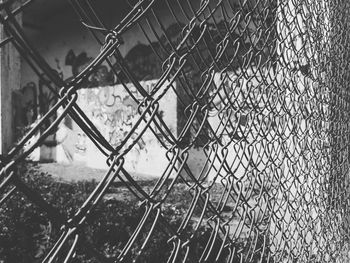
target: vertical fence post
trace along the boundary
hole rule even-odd
[[[0,49],[0,137],[1,141],[0,146],[0,153],[5,155],[13,143],[15,130],[14,127],[14,116],[13,105],[12,92],[17,89],[20,89],[21,85],[21,77],[20,73],[21,67],[21,60],[19,54],[15,48],[12,43],[8,43]],[[1,24],[0,31],[0,39],[2,40],[7,37],[3,26]],[[19,23],[21,24],[22,17],[20,13],[16,17]]]

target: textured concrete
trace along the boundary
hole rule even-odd
[[[21,76],[20,78],[21,70],[21,62],[20,55],[12,44],[9,43],[0,49],[0,121],[0,141],[1,139],[0,148],[0,153],[7,153],[12,145],[14,138],[14,119],[15,113],[13,109],[13,103],[15,102],[12,97],[13,91],[21,89]],[[0,28],[0,40],[6,39],[6,36],[2,26]],[[21,15],[18,15],[17,18],[18,22],[21,23]]]

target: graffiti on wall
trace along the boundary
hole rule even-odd
[[[98,128],[106,134],[106,138],[112,146],[116,147],[132,126],[137,114],[137,105],[123,89],[120,85],[115,86],[111,86],[89,89],[83,89],[79,90],[79,98],[78,103],[86,113],[88,115],[90,115],[93,122]],[[85,138],[81,135],[82,140],[78,148],[80,151],[87,148],[83,144]],[[143,149],[143,145],[140,143],[140,149]]]
[[[162,73],[161,63],[158,56],[162,58],[167,57],[172,48],[169,41],[176,45],[183,39],[182,30],[186,25],[177,23],[169,25],[164,34],[160,36],[159,41],[148,44],[139,43],[132,47],[128,53],[124,57],[125,62],[132,73],[134,78],[139,81],[145,81],[159,78]],[[23,86],[23,94],[21,95],[26,101],[20,105],[18,112],[22,114],[19,119],[26,125],[33,123],[37,116],[45,114],[55,101],[53,95],[47,87],[48,82],[43,78],[36,82],[31,81]],[[210,59],[210,51],[217,49],[216,44],[222,41],[223,34],[226,30],[224,22],[220,21],[215,25],[209,23],[203,38],[206,41],[201,41],[199,47],[203,51],[200,58],[196,52],[189,58],[184,70],[189,77],[193,82],[193,86],[200,86],[200,69],[198,69],[198,61]],[[81,86],[81,88],[92,88],[110,86],[121,83],[127,83],[131,82],[121,70],[115,62],[112,70],[106,65],[100,65]],[[93,59],[85,51],[76,54],[74,50],[70,49],[67,53],[64,59],[64,65],[71,68],[71,72],[70,76],[63,76],[62,65],[60,65],[60,58],[55,58],[56,64],[53,68],[53,71],[68,81],[79,74]],[[193,32],[187,41],[195,41],[199,36],[201,31],[199,25],[195,25]],[[244,53],[246,50],[236,50],[236,46],[232,46],[232,53],[228,47],[227,54]],[[245,48],[248,45],[238,45]],[[30,117],[28,112],[32,112]],[[51,82],[49,85],[53,86]],[[22,116],[23,114],[29,116]]]
[[[78,90],[78,104],[88,117],[107,140],[113,147],[117,147],[124,139],[140,116],[138,112],[138,103],[134,101],[121,83],[116,85],[103,87]],[[134,157],[130,158],[132,170],[137,170],[137,166],[142,156],[151,156],[147,152],[150,147],[160,147],[160,144],[151,132],[147,131],[132,149],[130,153]],[[164,99],[160,105],[159,113],[165,122],[170,124],[170,129],[175,132],[176,130],[176,100],[172,91],[165,95]],[[77,136],[78,140],[75,145],[75,153],[81,156],[85,156],[89,155],[89,141],[83,132],[77,127]],[[150,92],[156,84],[158,80],[151,80],[149,81],[143,81],[140,83],[146,91]],[[133,96],[140,100],[142,99],[134,86],[130,83],[126,86],[131,92]],[[137,129],[132,135],[130,139],[130,143],[139,136]]]
[[[14,125],[16,129],[16,138],[23,135],[21,130],[32,123],[37,119],[38,111],[37,94],[37,90],[36,86],[34,82],[30,82],[21,89],[22,90],[17,90],[13,91],[12,96],[13,107],[14,121]]]
[[[110,144],[115,147],[123,140],[138,118],[137,105],[126,91],[123,84],[130,90],[137,99],[142,99],[128,77],[121,71],[116,62],[112,60],[113,67],[102,64],[96,71],[92,73],[79,90],[79,105],[93,122]],[[124,56],[124,60],[133,76],[143,86],[146,91],[152,90],[163,70],[160,61],[167,57],[172,48],[169,39],[175,44],[182,39],[184,24],[173,24],[168,27],[164,35],[160,36],[159,41],[148,44],[139,43],[132,47],[128,53]],[[201,59],[195,51],[188,61],[183,70],[186,75],[191,81],[187,86],[179,82],[175,83],[177,92],[182,96],[185,103],[184,108],[194,100],[187,92],[189,88],[195,93],[200,89],[201,81],[201,69],[198,61],[210,59],[210,50],[216,48],[216,44],[220,42],[223,36],[219,31],[226,25],[219,23],[215,26],[210,24],[199,46],[204,45]],[[74,161],[78,158],[83,159],[90,154],[91,143],[85,134],[78,129],[72,121],[65,120],[56,133],[57,147],[64,145],[66,159]],[[161,102],[159,113],[175,134],[182,130],[188,116],[183,116],[183,110],[177,103],[176,95],[169,91]],[[65,76],[67,82],[79,74],[92,60],[92,56],[86,52],[79,52],[69,49],[60,66],[61,58],[57,58],[55,68],[58,73],[67,72]],[[146,132],[133,148],[134,160],[143,157],[155,160],[159,157],[149,157],[153,146],[153,152],[157,152],[159,145],[154,135]],[[39,101],[35,104],[34,99],[30,105],[36,105],[37,112],[32,115],[34,119],[49,109],[54,101],[50,101],[50,94],[45,86],[45,80],[33,85],[38,94],[31,96]],[[201,30],[197,24],[187,41],[194,41],[199,37]],[[204,128],[195,143],[200,146],[206,143],[206,134]],[[198,131],[200,124],[199,122],[189,131],[194,134]],[[138,169],[135,161],[134,170]],[[138,136],[137,130],[133,136]],[[63,71],[61,67],[66,67]],[[149,151],[146,157],[147,149]],[[206,41],[209,46],[205,45]],[[180,112],[181,116],[177,117]]]

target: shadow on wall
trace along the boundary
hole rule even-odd
[[[162,63],[168,58],[171,51],[184,37],[185,24],[172,24],[165,30],[165,34],[159,37],[159,41],[153,42],[149,45],[138,43],[130,50],[124,58],[124,60],[133,76],[138,81],[143,81],[157,79],[163,74]],[[16,110],[16,127],[21,127],[29,125],[35,121],[37,117],[44,114],[56,101],[49,87],[50,86],[57,90],[58,88],[43,77],[38,83],[30,82],[25,85],[20,92],[14,95],[17,99],[14,106]],[[202,61],[204,65],[211,60],[211,54],[214,54],[218,44],[222,41],[227,31],[226,24],[222,21],[214,25],[209,23],[201,42],[198,47],[199,54],[195,52],[189,57],[183,72],[193,75],[193,86],[201,85],[200,73],[202,73],[201,66],[195,61]],[[118,63],[114,63],[111,70],[105,65],[101,65],[81,86],[81,88],[92,88],[131,82],[121,69]],[[230,44],[226,50],[227,59],[233,56],[237,59],[230,64],[233,70],[243,63],[242,58],[247,51],[251,48],[251,44],[242,39],[233,32],[231,35],[235,41]],[[76,55],[73,50],[69,50],[64,60],[66,65],[71,67],[71,76],[65,80],[68,81],[79,74],[93,59],[85,52]],[[190,48],[202,32],[199,26],[195,26],[192,35],[187,39]],[[221,64],[215,63],[216,71],[221,70],[223,65],[228,64],[224,57]],[[262,63],[261,54],[256,60],[252,59],[251,63]],[[178,51],[181,53],[187,53],[186,49]],[[58,71],[53,69],[55,73],[63,77]],[[238,46],[236,41],[241,42]]]
[[[163,72],[162,65],[173,49],[184,37],[185,24],[174,24],[169,26],[163,35],[159,37],[159,41],[150,43],[150,45],[138,44],[133,47],[123,59],[135,79],[139,81],[157,80]],[[38,118],[43,115],[58,101],[52,91],[52,88],[58,91],[60,87],[56,87],[43,77],[37,83],[31,82],[26,84],[21,91],[14,94],[15,124],[17,129],[23,132],[23,127],[27,127],[34,124]],[[184,72],[192,81],[191,85],[194,92],[198,92],[202,84],[201,79],[201,74],[203,70],[197,61],[202,61],[203,66],[211,61],[211,54],[215,54],[217,46],[223,39],[227,31],[226,24],[222,21],[214,25],[208,24],[202,40],[198,47],[198,52],[194,52],[189,58],[184,68]],[[92,89],[98,87],[104,87],[116,85],[122,83],[130,83],[131,81],[121,69],[120,62],[116,60],[111,68],[102,64],[97,69],[81,86],[80,89]],[[58,127],[58,131],[45,142],[43,147],[52,148],[59,146],[63,148],[65,162],[70,162],[74,153],[74,149],[64,145],[68,138],[72,138],[79,145],[84,138],[73,132],[74,129],[71,118],[66,117],[63,123]],[[251,48],[251,44],[232,32],[233,39],[226,51],[227,55],[227,60],[231,55],[237,59],[230,62],[231,71],[243,64],[242,58]],[[72,50],[68,50],[64,60],[66,66],[71,66],[71,76],[65,81],[69,81],[80,73],[94,59],[85,52],[77,54]],[[179,85],[179,93],[184,100],[186,105],[176,107],[180,117],[187,106],[194,100],[182,91],[186,88]],[[197,25],[188,40],[187,49],[192,46],[202,33],[202,30]],[[228,63],[224,57],[220,63],[215,64],[215,71],[219,71]],[[175,121],[180,131],[183,126],[182,122],[186,122],[185,118],[179,118]],[[257,63],[261,63],[261,54],[259,58],[250,58],[252,64]],[[200,146],[206,142],[206,134],[202,133],[199,137],[203,138]],[[49,127],[50,123],[57,116],[53,116],[51,120],[46,123],[43,128]],[[179,53],[185,53],[189,51],[185,48]],[[191,138],[190,133],[186,138]]]

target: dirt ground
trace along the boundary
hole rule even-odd
[[[99,181],[103,176],[106,172],[106,170],[89,168],[81,165],[72,164],[68,165],[69,164],[47,163],[39,163],[38,165],[40,170],[44,172],[46,172],[59,179],[59,180],[68,181],[94,180]]]
[[[43,172],[48,173],[59,180],[66,181],[82,181],[86,180],[90,181],[91,180],[100,181],[107,172],[107,170],[102,169],[98,169],[92,168],[77,164],[70,164],[48,163],[38,163],[39,169]],[[155,178],[149,175],[133,173],[132,175],[134,179],[144,181],[154,180]]]

